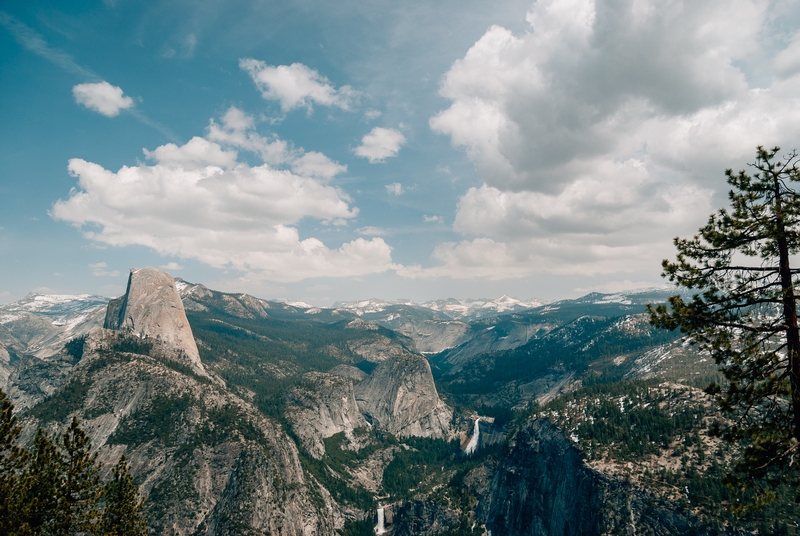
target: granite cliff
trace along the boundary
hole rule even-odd
[[[179,294],[173,277],[165,271],[153,268],[131,269],[125,295],[109,302],[104,324],[104,328],[125,331],[143,339],[152,339],[157,343],[170,350],[172,358],[182,361],[198,374],[208,376],[204,368]]]
[[[376,429],[402,437],[414,436],[419,437],[445,438],[449,435],[452,410],[439,397],[428,362],[423,356],[409,354],[386,358],[362,381],[354,387],[356,402],[370,424]]]

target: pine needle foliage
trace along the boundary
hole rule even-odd
[[[673,295],[667,305],[648,306],[653,325],[668,329],[680,329],[694,343],[714,358],[725,378],[724,385],[711,384],[706,391],[716,396],[729,420],[715,432],[737,446],[739,454],[726,481],[738,495],[737,512],[754,511],[790,492],[799,501],[800,465],[800,336],[798,330],[795,287],[800,270],[791,267],[792,256],[800,252],[800,195],[796,190],[800,175],[797,151],[781,157],[779,147],[768,150],[758,146],[755,162],[749,165],[754,172],[726,170],[731,206],[712,215],[696,236],[688,239],[675,238],[676,261],[663,260],[663,276],[683,287],[696,291],[691,300]]]
[[[143,502],[140,498],[132,476],[130,472],[130,467],[124,455],[113,468],[113,478],[104,485],[105,505],[101,523],[101,532],[103,536],[143,536],[147,534],[147,520],[143,513]]]
[[[113,469],[111,480],[104,484],[100,480],[101,467],[88,436],[80,426],[78,419],[74,418],[65,432],[59,437],[51,437],[39,428],[29,449],[18,446],[21,430],[13,413],[13,406],[4,392],[0,389],[0,533],[4,536],[145,536],[148,532],[143,505],[124,455]]]
[[[18,446],[17,443],[21,430],[13,413],[13,405],[4,392],[0,391],[0,534],[7,534],[13,524],[18,523],[18,515],[23,503],[23,499],[20,493],[20,473],[26,462],[27,452]]]
[[[72,422],[61,438],[60,446],[63,453],[62,461],[63,467],[63,487],[60,496],[56,522],[59,531],[65,534],[82,533],[92,534],[97,531],[99,520],[99,505],[102,495],[97,458],[97,453],[92,451],[91,444],[88,436],[81,428],[77,418],[73,418]]]

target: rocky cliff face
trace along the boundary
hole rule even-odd
[[[415,436],[420,437],[445,438],[449,434],[452,410],[439,398],[427,360],[421,356],[411,354],[385,358],[368,377],[354,387],[355,396],[358,406],[367,419],[376,429],[394,434],[399,437]]]
[[[134,476],[145,499],[151,530],[157,534],[185,536],[193,534],[234,534],[333,535],[343,522],[337,506],[322,487],[304,474],[295,444],[277,422],[264,416],[255,407],[203,376],[188,373],[172,361],[134,351],[136,340],[124,331],[102,330],[89,335],[82,360],[72,369],[65,387],[25,414],[25,436],[30,438],[38,425],[57,433],[74,415],[80,419],[105,467],[111,467],[124,453],[131,462]]]
[[[201,362],[198,350],[179,294],[172,276],[164,271],[153,268],[131,269],[125,296],[110,301],[106,314],[104,327],[113,330],[122,330],[133,334],[140,338],[152,339],[175,351],[174,357],[185,362],[196,374],[208,376]]]
[[[663,535],[695,533],[704,534],[689,515],[677,511],[671,506],[619,481],[607,479],[585,465],[579,452],[565,436],[546,419],[531,420],[515,434],[509,445],[508,455],[502,460],[477,508],[477,515],[492,533],[510,536],[525,535],[549,536],[556,535],[644,534]]]
[[[311,372],[304,375],[302,383],[288,390],[284,397],[285,403],[285,415],[292,424],[292,429],[299,438],[304,448],[315,458],[320,459],[325,453],[325,448],[322,440],[342,431],[350,442],[354,441],[353,432],[356,428],[367,427],[367,423],[359,410],[354,396],[352,380],[339,375],[317,372]]]

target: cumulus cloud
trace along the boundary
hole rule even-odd
[[[427,215],[423,215],[423,221],[426,223],[439,223],[443,222],[443,218],[441,216],[435,215],[429,215],[425,214]]]
[[[89,109],[97,112],[108,117],[113,117],[118,116],[121,110],[132,108],[135,105],[133,99],[124,95],[123,91],[120,87],[111,85],[109,82],[104,81],[97,83],[89,83],[79,84],[73,87],[73,95],[77,103]]]
[[[285,169],[275,169],[267,164],[252,166],[240,162],[230,166],[231,154],[223,151],[216,143],[193,141],[181,147],[163,146],[147,153],[156,163],[125,166],[115,172],[81,159],[70,159],[68,170],[78,181],[79,188],[54,204],[50,215],[82,229],[86,237],[97,242],[115,246],[141,245],[166,255],[195,259],[215,267],[228,267],[245,272],[250,279],[262,278],[277,281],[293,281],[322,276],[353,276],[385,271],[391,268],[391,249],[381,238],[357,239],[332,249],[316,238],[301,239],[294,225],[306,217],[336,224],[352,220],[359,212],[345,193],[319,179],[299,175]],[[211,157],[194,152],[198,146],[206,147]]]
[[[768,29],[767,2],[752,0],[665,3],[657,0],[539,0],[527,14],[530,31],[520,35],[494,25],[443,76],[440,92],[451,104],[429,120],[433,131],[449,136],[452,144],[467,151],[485,184],[468,190],[460,199],[454,228],[465,235],[464,241],[440,246],[433,256],[441,265],[431,272],[462,277],[464,273],[481,273],[474,265],[482,257],[486,266],[510,277],[539,272],[594,274],[648,270],[657,274],[660,259],[674,254],[670,237],[691,234],[705,221],[726,186],[722,172],[726,167],[741,167],[753,158],[756,145],[792,147],[800,137],[800,103],[793,95],[800,93],[800,54],[796,38],[774,57],[775,77],[766,88],[751,87],[741,65],[766,53],[758,39]],[[407,272],[420,278],[424,271]]]
[[[399,151],[406,141],[405,137],[399,130],[376,127],[363,137],[360,145],[354,150],[356,155],[367,159],[372,163],[377,163],[384,162],[386,158],[393,157],[397,155]]]
[[[173,143],[169,143],[159,147],[153,151],[143,150],[146,157],[164,164],[180,166],[190,169],[195,169],[206,166],[234,167],[237,159],[237,152],[233,150],[223,150],[218,144],[199,137],[193,137],[190,141],[180,147]]]
[[[386,192],[392,195],[397,196],[404,195],[405,191],[402,184],[397,182],[385,185]]]
[[[207,130],[207,139],[227,147],[249,151],[259,156],[263,162],[273,166],[289,165],[296,174],[308,177],[314,177],[328,180],[347,170],[347,166],[334,161],[325,155],[316,151],[305,152],[301,149],[296,149],[289,143],[273,135],[268,137],[262,135],[257,132],[254,118],[235,107],[230,107],[220,119],[219,123],[212,119]],[[235,161],[236,153],[232,151],[233,156]]]
[[[322,76],[319,72],[300,63],[295,63],[288,65],[271,66],[262,61],[251,58],[244,58],[239,61],[240,68],[247,72],[261,92],[264,99],[278,101],[284,113],[299,108],[305,108],[310,112],[314,105],[332,106],[348,110],[358,93],[347,85],[336,89],[326,77]]]
[[[89,264],[88,266],[94,275],[99,277],[103,276],[118,277],[121,273],[117,270],[108,270],[108,264],[105,262],[98,262],[100,263]]]

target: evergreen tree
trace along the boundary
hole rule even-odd
[[[24,498],[22,507],[19,513],[21,519],[17,534],[48,535],[60,534],[56,525],[56,520],[60,499],[64,486],[63,461],[56,445],[42,429],[38,429],[33,444],[27,465],[20,480],[20,492]]]
[[[60,441],[63,454],[63,487],[60,494],[56,521],[57,531],[61,534],[93,533],[97,531],[100,516],[99,503],[102,496],[102,488],[99,477],[99,466],[96,460],[97,453],[91,453],[91,444],[89,438],[79,425],[78,419],[74,418]]]
[[[13,405],[4,392],[0,389],[0,534],[10,534],[14,528],[20,525],[19,513],[23,505],[20,489],[20,473],[26,461],[27,452],[16,444],[22,428],[17,424],[13,411]]]
[[[732,189],[729,194],[731,210],[720,209],[692,239],[676,238],[677,258],[675,262],[663,261],[664,275],[677,284],[696,291],[690,300],[675,295],[669,299],[669,306],[649,307],[653,325],[669,329],[679,328],[715,359],[726,379],[725,386],[710,385],[707,392],[715,395],[731,420],[717,432],[738,445],[739,455],[727,482],[740,493],[739,501],[749,508],[762,506],[789,490],[796,494],[800,480],[800,348],[794,284],[800,271],[791,267],[792,256],[800,251],[800,197],[794,188],[800,177],[797,152],[793,152],[783,159],[778,156],[779,147],[768,151],[758,146],[756,161],[751,165],[755,173],[725,171]]]
[[[112,479],[104,485],[105,505],[101,525],[101,533],[105,536],[143,536],[147,534],[147,520],[143,511],[143,500],[139,497],[138,490],[134,484],[129,465],[124,455],[114,467]]]

